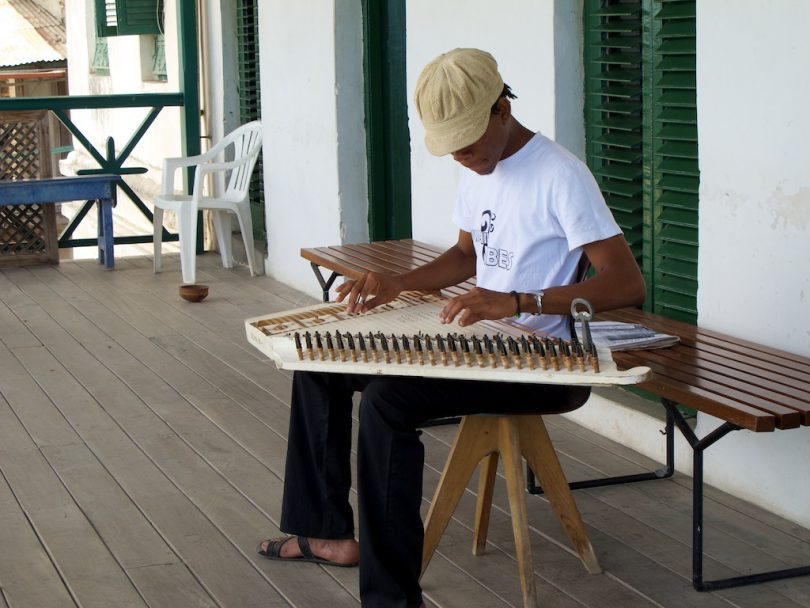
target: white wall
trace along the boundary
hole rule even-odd
[[[203,55],[200,67],[201,72],[205,74],[204,84],[201,88],[201,105],[204,113],[203,136],[209,136],[211,142],[216,142],[241,124],[239,104],[240,100],[238,55],[237,48],[236,0],[207,0],[202,6],[200,18],[202,24],[200,45],[207,51]],[[203,143],[202,149],[209,147]]]
[[[700,325],[810,357],[810,174],[810,115],[807,111],[810,82],[807,75],[810,64],[810,4],[804,0],[767,1],[739,0],[731,5],[724,0],[702,0],[697,4],[698,122],[701,183],[698,311]],[[733,433],[707,452],[707,481],[744,496],[810,528],[810,429],[806,428],[770,434]],[[701,435],[717,425],[717,421],[701,415],[698,429]]]
[[[337,128],[339,199],[341,243],[353,243],[367,241],[369,237],[368,218],[368,199],[364,101],[364,76],[362,67],[363,47],[361,2],[337,2],[335,14],[335,46],[337,50],[335,61],[335,95]]]
[[[698,117],[701,182],[700,197],[699,319],[702,325],[810,356],[810,232],[810,115],[806,108],[810,93],[810,39],[805,35],[810,25],[810,3],[803,0],[787,0],[765,3],[755,0],[739,0],[732,9],[724,0],[704,0],[698,4]]]
[[[363,131],[362,76],[362,25],[360,1],[290,3],[282,0],[268,0],[260,4],[262,111],[264,131],[264,168],[268,254],[265,266],[267,273],[292,286],[314,295],[319,295],[309,264],[299,257],[299,248],[367,239],[365,135]],[[338,112],[342,118],[338,129]]]
[[[583,33],[582,2],[571,0],[555,0],[554,15],[554,53],[555,71],[554,76],[555,120],[555,129],[552,135],[556,142],[565,147],[581,159],[585,161],[584,96]]]

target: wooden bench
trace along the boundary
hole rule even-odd
[[[647,473],[571,483],[571,489],[670,477],[674,471],[674,427],[677,426],[693,450],[693,587],[701,592],[810,574],[810,566],[779,570],[709,581],[703,579],[703,452],[732,431],[768,432],[810,426],[810,358],[804,357],[634,309],[624,309],[599,315],[600,319],[640,323],[654,330],[679,336],[680,344],[664,349],[614,352],[614,358],[621,369],[641,365],[653,369],[653,377],[638,386],[660,398],[666,413],[666,463],[662,469]],[[301,249],[301,256],[309,261],[323,291],[324,300],[328,301],[330,288],[338,276],[358,278],[368,271],[401,272],[417,267],[435,258],[443,250],[414,240],[397,240],[372,243]],[[695,435],[679,405],[711,415],[723,421],[719,427],[701,439]],[[463,292],[475,283],[469,282],[447,290],[450,294]],[[530,491],[537,493],[543,491],[531,480]],[[324,269],[332,274],[325,278]]]
[[[0,181],[0,206],[39,205],[80,200],[98,202],[98,260],[108,268],[114,268],[114,250],[112,209],[116,201],[116,188],[121,179],[118,175],[101,174],[75,177],[64,177],[9,181]],[[57,251],[51,261],[59,261]]]

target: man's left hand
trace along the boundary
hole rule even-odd
[[[458,325],[464,327],[481,320],[495,320],[513,316],[516,311],[516,304],[512,294],[493,291],[478,287],[474,287],[468,293],[455,297],[448,302],[440,313],[440,319],[442,323],[448,324],[458,317]]]

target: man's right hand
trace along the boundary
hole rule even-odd
[[[336,287],[337,303],[346,300],[348,312],[358,314],[367,312],[378,306],[389,302],[397,297],[403,289],[402,282],[399,276],[393,275],[386,275],[370,271],[357,280],[351,279]]]

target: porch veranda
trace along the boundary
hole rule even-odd
[[[288,417],[289,374],[275,369],[244,338],[243,319],[315,301],[266,277],[250,279],[246,268],[223,270],[217,255],[198,257],[199,280],[211,286],[209,298],[197,305],[178,298],[179,256],[168,256],[164,273],[153,275],[151,257],[118,258],[113,272],[90,260],[0,271],[0,607],[220,606],[240,608],[254,606],[358,606],[357,571],[266,562],[253,554],[258,539],[277,533]],[[691,479],[678,474],[670,480],[578,491],[574,493],[605,573],[589,576],[574,555],[543,497],[529,497],[539,603],[551,607],[810,607],[810,577],[711,593],[695,593],[690,584]],[[475,558],[470,553],[473,494],[465,496],[423,580],[428,606],[464,608],[522,605],[503,487],[496,493],[487,554]],[[810,532],[720,492],[707,492],[707,572],[720,577],[735,574],[727,564],[745,564],[761,569],[803,564],[807,562]],[[559,416],[547,421],[569,479],[653,468],[656,464]],[[426,428],[425,508],[432,494],[456,427]]]

